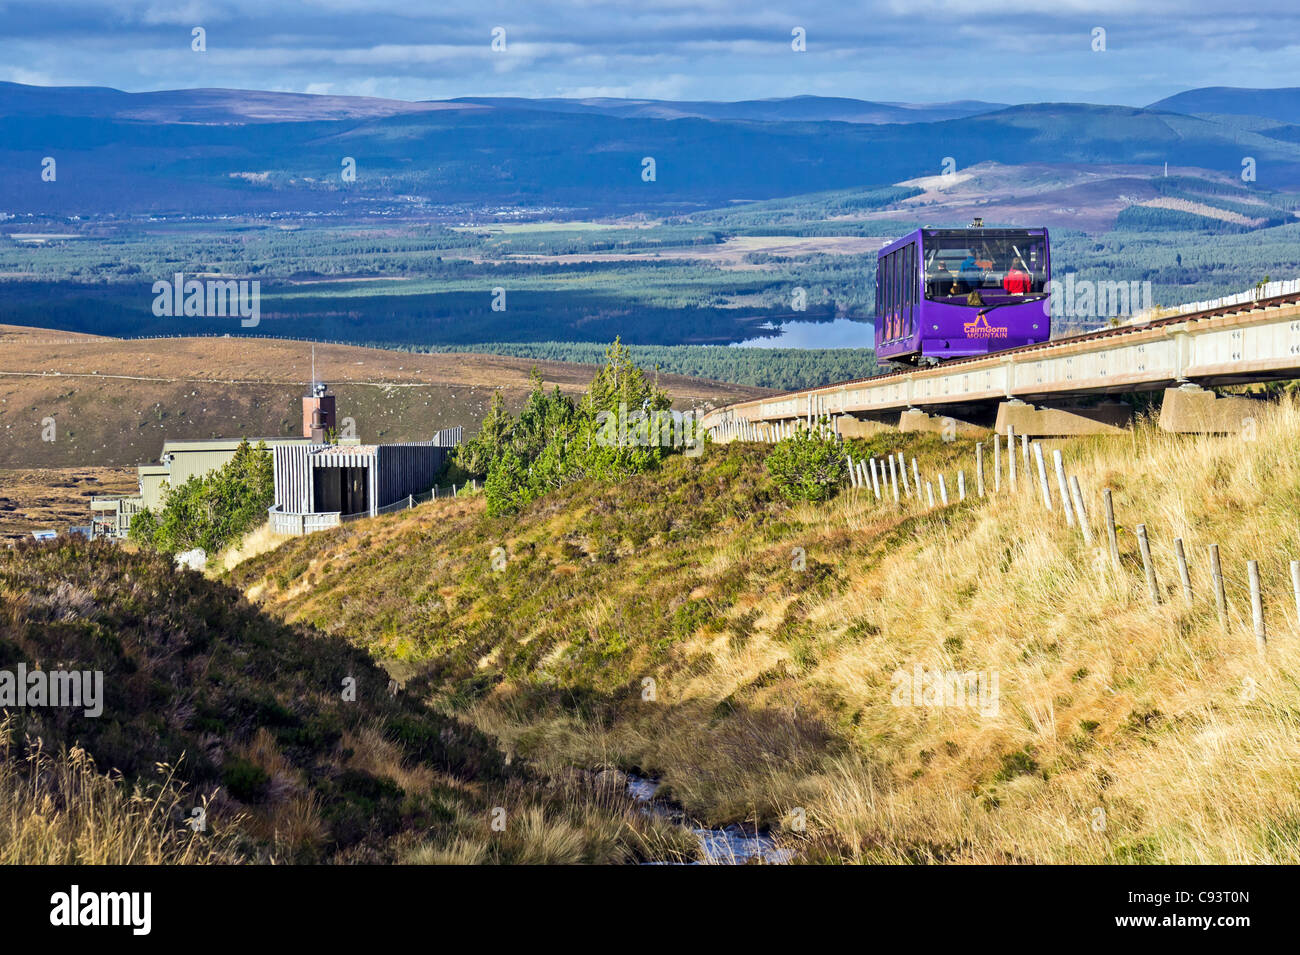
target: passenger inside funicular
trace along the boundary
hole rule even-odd
[[[982,287],[984,279],[985,272],[976,256],[975,251],[971,250],[961,264],[959,268],[957,286],[959,294],[966,294]]]
[[[1045,241],[1042,236],[1027,234],[1002,236],[936,235],[927,238],[925,250],[926,294],[929,299],[952,304],[982,305],[992,302],[1010,302],[1020,297],[1043,292],[1047,283]]]
[[[954,277],[943,262],[939,260],[935,264],[931,274],[928,278],[929,296],[933,298],[955,294],[954,285]]]
[[[1016,257],[1007,272],[1002,284],[1004,289],[1008,294],[1015,295],[1027,294],[1032,291],[1033,280],[1031,274],[1021,258]]]

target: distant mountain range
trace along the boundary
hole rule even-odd
[[[466,97],[440,101],[405,101],[380,98],[221,89],[202,89],[131,93],[103,87],[39,87],[0,82],[0,115],[37,116],[47,114],[126,120],[196,124],[314,121],[384,117],[455,109],[464,110],[484,109],[606,115],[621,118],[673,119],[690,118],[768,122],[844,122],[877,124],[939,121],[1005,108],[1008,104],[967,101],[932,104],[883,103],[836,97],[808,96],[735,102],[667,101],[645,99]]]
[[[1188,114],[1208,114],[1262,117],[1288,123],[1300,123],[1300,88],[1250,89],[1223,87],[1211,87],[1186,91],[1151,104],[1148,108]]]
[[[341,96],[230,89],[199,89],[133,93],[102,87],[42,87],[0,82],[0,117],[73,117],[161,124],[171,123],[217,125],[275,122],[302,122],[373,118],[469,107],[443,103],[415,102],[356,96]]]
[[[940,172],[949,156],[959,169],[979,163],[1119,163],[1199,167],[1236,176],[1246,155],[1254,158],[1261,187],[1300,187],[1300,90],[1203,89],[1184,92],[1144,108],[1081,104],[1005,105],[968,101],[920,106],[812,96],[727,103],[600,99],[474,99],[422,102],[255,91],[199,90],[129,93],[103,88],[45,88],[3,83],[0,95],[0,213],[76,215],[204,215],[324,212],[406,214],[465,207],[562,207],[599,212],[688,210],[753,199],[897,182]],[[54,181],[41,178],[46,156],[56,160]],[[344,180],[345,160],[355,160],[356,181]],[[648,181],[646,158],[654,159],[654,179]]]
[[[835,97],[796,96],[797,97],[731,102],[639,100],[603,98],[573,99],[549,98],[536,99],[514,98],[459,98],[448,102],[480,105],[500,109],[527,110],[573,113],[595,113],[622,118],[669,119],[689,118],[757,122],[838,122],[876,124],[928,122],[959,118],[1006,108],[1007,104],[966,101],[932,104],[885,103]]]

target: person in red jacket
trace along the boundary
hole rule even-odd
[[[1008,294],[1021,295],[1029,293],[1032,288],[1032,279],[1029,273],[1021,268],[1019,264],[1012,264],[1005,277],[1002,284],[1004,289]]]

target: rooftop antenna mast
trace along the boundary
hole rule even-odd
[[[311,347],[311,381],[313,388],[316,382],[315,362],[314,358],[315,352],[313,343]]]

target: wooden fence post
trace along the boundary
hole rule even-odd
[[[976,443],[976,480],[978,497],[982,498],[985,496],[984,483],[983,443]]]
[[[1016,489],[1016,471],[1015,450],[1014,431],[1012,426],[1008,425],[1007,432],[1008,482],[1010,492],[1015,493]]]
[[[993,436],[994,460],[994,489],[995,493],[1000,493],[1001,481],[1001,440],[999,435],[995,433]]]
[[[873,457],[870,462],[872,482],[873,489],[877,500],[881,500],[881,493],[878,475],[877,474],[877,460]]]
[[[1300,627],[1300,561],[1290,561],[1290,572],[1297,615],[1297,623]]]
[[[1250,559],[1247,563],[1251,599],[1253,626],[1258,650],[1262,653],[1266,650],[1267,637],[1263,615],[1262,598],[1258,562]]]
[[[1114,514],[1112,494],[1111,489],[1105,489],[1103,493],[1106,522],[1109,546],[1113,562],[1116,568],[1120,568],[1120,561],[1117,540],[1117,534]]]
[[[1143,566],[1150,597],[1154,606],[1159,604],[1159,597],[1158,586],[1154,568],[1152,561],[1147,532],[1145,524],[1137,524],[1136,529]]]
[[[918,490],[918,498],[921,481],[917,459],[913,456],[912,463],[912,471],[915,484]]]
[[[938,477],[939,482],[940,496],[941,501],[944,507],[948,507],[948,500],[944,475],[941,473]]]
[[[928,499],[928,505],[930,509],[933,509],[935,505],[932,486],[930,482],[926,481],[925,486]]]
[[[966,496],[965,480],[964,475],[964,471],[958,471],[958,487],[959,501],[964,501]]]
[[[1075,503],[1075,510],[1084,539],[1085,545],[1091,549],[1093,542],[1093,537],[1084,500],[1077,476],[1071,476],[1069,480],[1071,490]]]
[[[1175,537],[1174,543],[1179,573],[1184,592],[1185,601],[1188,607],[1192,607],[1194,600],[1194,593],[1188,564],[1185,552],[1183,540]]]
[[[1228,632],[1228,624],[1224,580],[1220,560],[1219,546],[1213,543],[1209,548],[1211,567],[1211,571],[1217,614],[1222,632],[1226,636]]]
[[[1062,451],[1056,448],[1053,452],[1053,459],[1058,487],[1058,492],[1062,502],[1062,508],[1066,518],[1067,526],[1073,526],[1074,522],[1070,493],[1064,470]]]
[[[905,496],[910,498],[911,494],[907,472],[906,461],[901,451],[898,455],[899,467],[901,474],[901,480]],[[919,485],[917,490],[919,498]]]
[[[1049,484],[1047,478],[1046,469],[1041,449],[1041,444],[1035,441],[1033,446],[1036,465],[1045,508],[1049,511],[1053,510]]]
[[[892,487],[892,492],[894,503],[898,504],[900,500],[898,485],[896,463],[895,459],[892,454],[889,457],[889,468]]]

